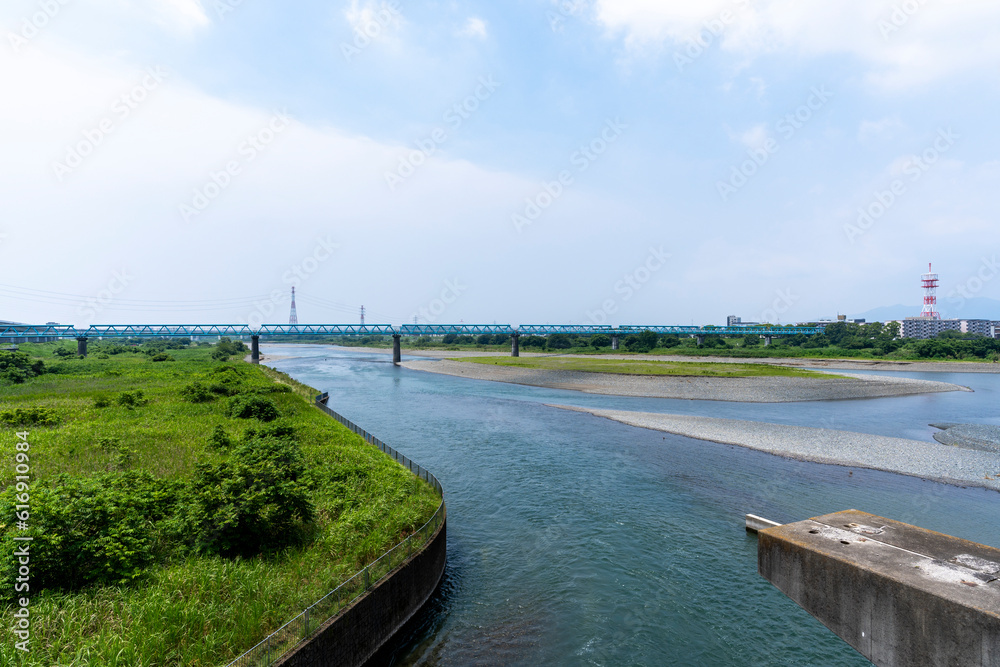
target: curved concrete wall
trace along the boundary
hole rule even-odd
[[[446,564],[446,517],[437,532],[421,551],[318,630],[313,637],[274,664],[281,667],[361,667],[403,627],[423,606],[435,592],[442,578]]]

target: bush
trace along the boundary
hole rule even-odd
[[[93,584],[119,585],[138,579],[150,565],[163,555],[164,543],[156,523],[173,512],[180,484],[156,479],[148,473],[112,473],[96,478],[81,478],[61,475],[46,483],[35,484],[30,489],[31,561],[32,591],[50,588],[70,590]],[[0,575],[0,586],[6,591],[13,591],[13,581],[17,574],[17,559],[10,556],[16,542],[5,540]],[[19,492],[11,485],[0,497],[0,514],[13,517]]]
[[[458,338],[457,334],[445,334],[442,339],[442,343],[448,345],[455,344]]]
[[[482,345],[488,345],[492,344],[493,336],[490,334],[480,334],[476,340],[477,344]]]
[[[199,381],[195,381],[190,384],[185,386],[180,393],[184,399],[192,403],[203,403],[215,400],[216,396],[209,388]]]
[[[636,335],[627,335],[624,341],[626,348],[630,351],[640,353],[648,353],[657,345],[658,336],[654,331],[646,330]]]
[[[105,408],[111,406],[111,400],[107,395],[102,395],[94,398],[94,408]]]
[[[151,361],[155,362],[174,361],[174,358],[170,355],[164,352],[159,353],[155,354],[151,357]]]
[[[659,343],[659,347],[666,348],[671,348],[676,347],[680,345],[680,341],[679,337],[675,334],[665,334],[660,338]]]
[[[0,352],[0,383],[19,384],[23,382],[46,372],[44,362],[40,360],[33,360],[25,352],[4,350]]]
[[[18,408],[0,411],[0,423],[10,426],[16,427],[29,426],[54,426],[58,424],[60,420],[56,411],[50,408],[40,407],[32,407],[30,408]]]
[[[294,543],[301,532],[301,528],[314,517],[314,507],[309,498],[305,461],[297,443],[270,437],[252,439],[235,450],[230,460],[214,466],[205,464],[199,465],[192,487],[192,499],[187,509],[187,518],[196,551],[229,556],[249,557],[265,551],[272,551]]]
[[[266,422],[272,421],[280,416],[277,406],[272,400],[258,394],[242,394],[231,397],[227,413],[231,417],[246,419],[251,418]]]
[[[146,398],[142,390],[135,390],[122,392],[117,396],[116,401],[119,405],[131,409],[145,405],[149,402]]]
[[[208,445],[210,449],[217,450],[227,450],[231,448],[233,444],[233,442],[221,424],[216,426],[208,440]]]

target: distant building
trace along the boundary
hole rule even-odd
[[[936,337],[939,333],[951,330],[963,333],[972,333],[996,338],[1000,332],[1000,321],[995,321],[979,319],[938,319],[931,317],[910,317],[901,321],[901,337],[922,339]]]
[[[727,317],[727,327],[741,326],[741,317],[735,316],[736,315],[731,315]]]

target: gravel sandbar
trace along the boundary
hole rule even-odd
[[[713,400],[762,403],[871,398],[949,391],[972,391],[965,387],[942,382],[902,378],[866,375],[824,378],[772,377],[706,377],[629,375],[557,370],[536,369],[451,361],[411,360],[400,364],[406,368],[474,379],[496,381],[609,395],[701,400]]]
[[[964,486],[978,486],[1000,490],[1000,454],[978,451],[930,442],[837,430],[708,417],[582,408],[558,405],[552,407],[587,413],[637,427],[666,432],[697,439],[745,447],[795,459],[887,471]]]

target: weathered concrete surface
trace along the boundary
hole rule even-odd
[[[447,559],[446,519],[426,547],[349,607],[323,625],[309,641],[303,643],[276,663],[274,667],[358,667],[368,664],[372,657],[421,609],[437,588],[443,575]]]
[[[758,566],[760,574],[879,667],[898,667],[924,665],[967,667],[1000,665],[1000,550],[854,510],[850,510],[759,531]]]

